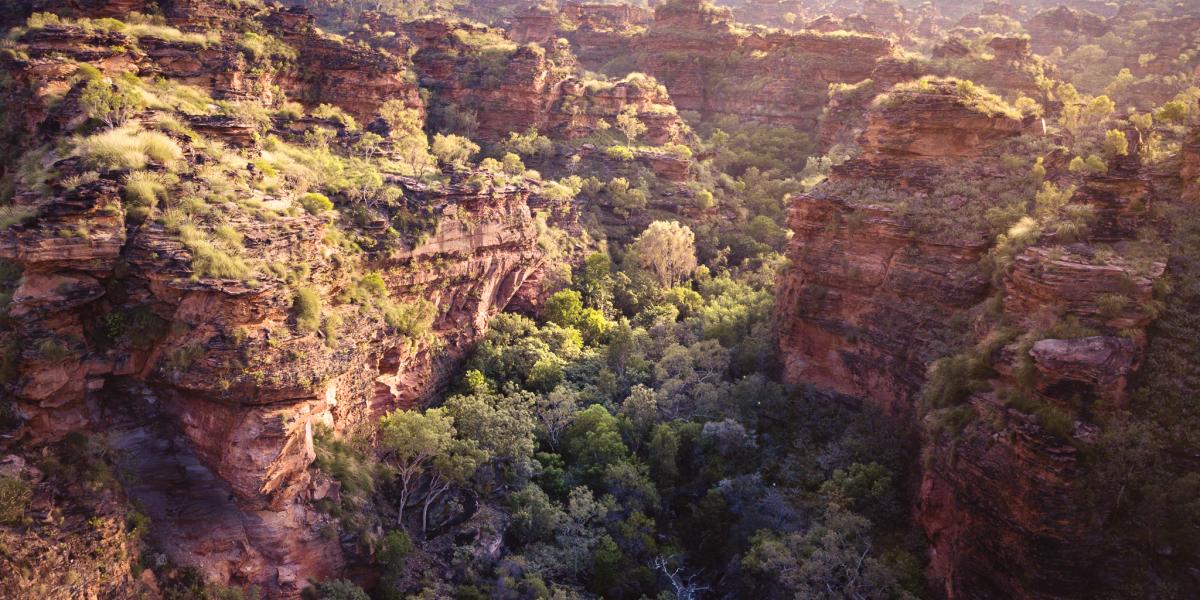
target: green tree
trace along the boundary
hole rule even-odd
[[[441,457],[449,451],[454,441],[455,432],[452,418],[441,408],[433,408],[423,412],[400,410],[393,411],[382,418],[379,431],[379,442],[385,458],[396,469],[400,485],[400,495],[398,511],[398,522],[402,528],[404,512],[421,476],[430,469],[435,458]]]
[[[352,582],[344,579],[337,580],[329,580],[321,582],[316,585],[316,596],[317,600],[371,600],[365,591]]]
[[[457,486],[465,484],[475,473],[480,465],[489,459],[488,453],[480,448],[473,440],[452,439],[445,452],[433,457],[430,465],[428,487],[422,507],[421,527],[422,533],[427,531],[429,508],[447,492]]]
[[[613,298],[612,263],[608,255],[598,251],[586,257],[583,264],[576,277],[576,285],[582,295],[582,300],[586,306],[605,312],[611,311]]]
[[[509,495],[506,500],[512,517],[512,524],[509,530],[519,543],[526,544],[551,540],[567,518],[566,513],[548,497],[546,493],[537,485],[529,484],[523,488]]]
[[[572,422],[579,409],[579,393],[563,385],[556,387],[547,394],[539,396],[535,404],[535,414],[546,442],[551,448],[557,450],[562,436]]]
[[[543,309],[543,316],[547,321],[567,327],[574,326],[579,322],[583,309],[582,294],[577,291],[568,289],[556,292],[547,299]]]
[[[673,287],[689,276],[697,268],[697,260],[695,252],[695,236],[691,229],[675,221],[654,221],[634,241],[630,250],[630,256],[635,264],[652,274],[659,284],[664,287]]]
[[[621,405],[619,413],[623,418],[627,433],[626,438],[627,442],[635,451],[649,435],[658,420],[657,400],[653,390],[643,385],[635,385]]]
[[[110,82],[101,78],[90,79],[85,85],[80,96],[80,102],[88,116],[102,121],[111,129],[121,126],[146,106],[145,99],[138,86],[136,76],[131,73],[117,78]]]
[[[571,425],[567,430],[563,442],[564,452],[569,464],[586,478],[597,482],[608,466],[627,457],[629,452],[620,435],[618,420],[601,405],[593,404],[577,414]]]
[[[616,128],[622,132],[628,143],[634,143],[638,137],[647,131],[647,127],[642,123],[634,106],[630,105],[624,108],[616,117]]]
[[[534,452],[534,431],[536,424],[533,414],[534,395],[526,392],[504,395],[482,394],[456,395],[446,401],[445,408],[453,419],[458,437],[472,442],[494,460],[501,461],[508,465],[526,466]]]
[[[844,598],[885,599],[901,596],[896,580],[884,564],[872,555],[872,544],[868,534],[870,524],[865,518],[833,507],[826,513],[822,522],[816,524],[806,532],[780,535],[764,530],[755,535],[750,549],[742,560],[743,568],[763,576],[797,598],[835,600]]]
[[[379,114],[388,126],[389,130],[389,136],[395,138],[402,138],[417,135],[424,136],[421,114],[419,110],[409,107],[402,100],[392,99],[386,102],[380,107]]]
[[[413,544],[408,534],[402,530],[392,530],[387,533],[381,541],[379,550],[375,553],[375,557],[383,568],[383,576],[391,578],[402,577],[407,558],[413,549]]]

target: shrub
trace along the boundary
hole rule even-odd
[[[692,150],[687,145],[671,142],[661,146],[660,149],[670,155],[683,159],[691,158],[693,154]]]
[[[467,163],[473,155],[479,151],[480,147],[467,138],[452,134],[444,135],[439,133],[434,135],[431,148],[432,153],[443,165],[461,166]]]
[[[340,579],[321,582],[316,585],[316,596],[317,600],[371,600],[367,593],[355,584],[347,580]]]
[[[574,326],[579,322],[583,309],[582,297],[579,291],[572,290],[561,290],[552,295],[546,302],[543,308],[543,317],[547,321],[564,326]]]
[[[1108,168],[1103,159],[1097,155],[1093,154],[1084,159],[1082,156],[1077,156],[1072,159],[1068,166],[1069,171],[1074,174],[1081,175],[1092,175],[1103,174],[1107,172]]]
[[[359,282],[359,287],[366,292],[369,296],[379,298],[386,297],[388,291],[387,286],[380,272],[376,271],[370,271],[363,276]]]
[[[313,117],[337,122],[343,126],[346,130],[353,131],[358,130],[358,124],[354,118],[339,107],[328,104],[321,104],[311,112]]]
[[[622,145],[613,145],[605,149],[605,153],[607,157],[614,160],[629,161],[633,160],[634,156],[633,152],[629,147]]]
[[[408,534],[401,530],[392,530],[385,535],[381,543],[379,550],[376,554],[376,558],[384,569],[385,574],[389,576],[400,576],[403,572],[406,560],[413,548],[413,544]]]
[[[1107,130],[1104,146],[1105,154],[1110,157],[1124,156],[1128,155],[1129,147],[1129,143],[1125,134],[1119,130]]]
[[[1098,309],[1101,315],[1108,318],[1112,318],[1118,316],[1128,305],[1130,301],[1128,297],[1119,293],[1106,293],[1099,296],[1096,301]]]
[[[497,146],[502,150],[527,157],[540,157],[548,155],[554,150],[554,144],[548,137],[540,135],[535,127],[531,127],[523,133],[510,132],[508,139],[500,142]]]
[[[421,337],[431,332],[434,319],[436,318],[436,308],[433,303],[423,299],[418,301],[395,304],[387,304],[383,305],[385,321],[399,333],[413,339]]]
[[[17,523],[23,519],[25,511],[32,496],[32,492],[30,486],[20,479],[9,477],[0,477],[0,523],[8,524]]]
[[[332,209],[333,205],[329,198],[324,195],[319,193],[310,192],[304,194],[299,198],[299,202],[304,209],[309,213],[315,215]]]
[[[80,103],[89,117],[102,121],[111,129],[125,124],[133,115],[146,106],[145,98],[138,87],[136,75],[130,75],[117,78],[112,83],[100,78],[91,78],[85,85],[80,97]]]
[[[167,357],[166,365],[170,370],[180,372],[188,370],[197,361],[205,355],[205,350],[203,345],[197,343],[193,343],[176,349]]]
[[[29,206],[0,206],[0,230],[6,229],[14,225],[20,224],[32,219],[38,215],[38,208]]]
[[[296,315],[297,328],[302,331],[316,331],[321,324],[321,313],[322,309],[320,296],[313,288],[303,287],[296,290],[293,300],[293,310]]]
[[[37,343],[37,348],[38,354],[47,361],[54,363],[59,363],[71,357],[73,353],[71,348],[63,342],[54,338],[46,338]]]

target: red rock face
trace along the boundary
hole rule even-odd
[[[962,312],[982,300],[988,287],[977,265],[987,246],[982,239],[957,243],[926,241],[887,208],[870,206],[852,208],[837,199],[801,196],[795,200],[788,220],[795,234],[788,254],[795,268],[782,279],[777,294],[780,345],[786,381],[806,382],[851,395],[872,398],[889,412],[901,416],[912,413],[911,398],[921,384],[925,364],[937,357],[940,345],[956,334],[945,322],[946,316]]]
[[[489,59],[455,37],[455,32],[470,34],[486,31],[459,24],[431,20],[406,24],[406,30],[420,49],[413,56],[422,85],[436,91],[439,102],[475,112],[478,124],[472,135],[488,142],[503,139],[511,132],[523,132],[531,128],[558,138],[575,139],[586,136],[600,129],[602,120],[611,126],[622,111],[632,108],[647,127],[644,139],[653,144],[684,140],[687,130],[665,89],[646,78],[586,84],[556,67],[575,62],[566,46],[555,43],[546,48],[535,45],[520,46],[505,57],[503,72],[492,73],[485,62]]]
[[[947,322],[984,299],[989,287],[978,264],[991,242],[974,231],[948,237],[942,232],[922,232],[891,206],[863,201],[853,203],[823,194],[819,187],[812,195],[795,198],[788,221],[795,233],[788,254],[795,268],[781,279],[776,298],[785,381],[811,382],[849,394],[871,398],[894,415],[912,414],[911,398],[922,382],[926,366],[957,333]],[[830,180],[891,179],[898,185],[921,186],[921,170],[937,169],[942,160],[978,155],[990,144],[1021,131],[1021,122],[972,111],[951,94],[914,92],[872,111],[863,139],[863,157],[835,169]]]
[[[1040,54],[1048,54],[1055,46],[1072,47],[1079,36],[1098,37],[1109,31],[1109,27],[1103,18],[1087,11],[1077,10],[1061,5],[1054,8],[1040,11],[1031,18],[1026,27],[1030,34],[1034,51]]]
[[[919,494],[917,518],[931,543],[931,571],[951,598],[1048,598],[1071,597],[1098,584],[1096,532],[1090,531],[1081,516],[1076,487],[1080,473],[1076,448],[1046,433],[1031,416],[1009,408],[992,395],[972,397],[969,405],[980,415],[952,439],[943,436],[923,450],[929,460]]]
[[[672,2],[656,8],[654,23],[635,47],[639,69],[654,76],[664,83],[679,108],[720,115],[734,115],[747,120],[814,128],[820,111],[826,102],[828,83],[854,83],[869,78],[877,60],[892,53],[892,44],[884,38],[867,35],[830,35],[814,32],[789,33],[734,29],[728,12],[708,10],[697,3]]]
[[[886,200],[897,188],[920,196],[944,169],[967,167],[983,178],[996,145],[1024,133],[1022,121],[978,112],[936,87],[889,99],[872,108],[862,139],[862,155],[834,169],[827,184],[793,200],[789,223],[795,233],[788,252],[793,268],[779,279],[776,311],[784,378],[866,398],[902,420],[924,415],[924,472],[915,515],[931,542],[931,574],[950,598],[1060,598],[1110,588],[1123,577],[1138,577],[1103,551],[1100,510],[1081,490],[1086,469],[1075,443],[1101,431],[1106,412],[1124,405],[1127,382],[1139,365],[1146,327],[1153,317],[1153,287],[1166,267],[1160,258],[1124,254],[1123,245],[1140,226],[1149,195],[1136,156],[1111,166],[1109,174],[1081,181],[1072,202],[1093,205],[1096,217],[1086,242],[1066,245],[1050,234],[1018,253],[999,279],[985,277],[979,265],[994,241],[981,231],[948,231],[918,227]],[[1035,332],[1068,319],[1079,333],[1060,338],[1029,333],[982,355],[997,372],[986,384],[991,391],[973,393],[949,413],[920,409],[917,400],[930,364],[956,346],[999,335],[976,307],[993,295],[1007,326],[1021,332]],[[877,188],[878,203],[868,195],[838,197],[846,182],[881,179],[891,185]],[[951,196],[939,210],[959,210]],[[1048,420],[1052,410],[1064,415],[1057,425]],[[1116,250],[1101,252],[1094,243],[1103,241]]]
[[[252,286],[238,281],[192,278],[190,252],[157,225],[144,224],[127,241],[123,208],[115,181],[105,179],[37,201],[41,215],[0,235],[0,256],[21,265],[25,274],[11,304],[18,337],[29,341],[19,361],[15,392],[19,410],[27,416],[26,435],[52,440],[84,428],[112,428],[112,410],[139,424],[121,435],[131,448],[166,443],[177,449],[161,463],[136,458],[132,468],[162,479],[185,468],[199,471],[210,483],[191,478],[140,488],[133,495],[162,506],[154,517],[156,538],[176,563],[198,567],[215,580],[261,584],[274,595],[294,596],[309,578],[335,575],[342,561],[337,543],[316,539],[324,521],[303,504],[313,494],[307,468],[314,458],[312,432],[319,424],[341,430],[395,408],[421,403],[443,387],[454,367],[540,265],[541,254],[525,188],[509,187],[486,191],[456,185],[442,192],[415,185],[408,190],[441,215],[434,234],[408,250],[366,265],[383,273],[395,302],[428,301],[436,315],[431,336],[412,340],[391,333],[350,305],[337,306],[332,297],[349,284],[322,249],[325,222],[309,216],[237,224],[250,251],[269,260],[309,265],[330,310],[344,314],[339,351],[328,349],[316,333],[296,333],[289,324],[292,293],[283,281],[267,278]],[[145,347],[100,347],[90,342],[96,316],[129,306],[147,308],[172,327]],[[60,235],[83,224],[91,229],[86,237]],[[119,278],[113,272],[120,255],[129,266]],[[197,513],[176,512],[176,502],[195,507]],[[214,491],[194,495],[208,484]]]

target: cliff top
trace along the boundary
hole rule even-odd
[[[950,100],[963,107],[990,117],[1003,117],[1016,120],[1022,119],[1023,115],[1020,111],[989,90],[970,81],[953,78],[942,78],[934,76],[927,76],[915,81],[896,85],[888,92],[876,98],[874,105],[881,108],[890,109],[914,103],[939,102]]]

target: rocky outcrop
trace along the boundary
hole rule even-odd
[[[686,139],[687,128],[680,118],[665,88],[649,78],[634,76],[619,81],[581,80],[562,67],[572,65],[575,60],[566,46],[555,43],[546,48],[532,43],[518,47],[502,38],[499,32],[457,23],[430,20],[408,24],[408,33],[420,49],[413,56],[422,85],[436,92],[436,102],[441,106],[454,106],[457,110],[473,112],[478,122],[473,134],[482,140],[493,141],[503,139],[511,132],[523,132],[531,128],[554,137],[569,140],[584,137],[612,124],[620,112],[632,109],[647,128],[644,140],[656,144]],[[470,44],[473,37],[495,36],[502,40],[490,49],[481,50]],[[504,69],[495,69],[501,57]]]
[[[830,83],[855,83],[869,78],[877,60],[892,54],[892,44],[887,40],[873,35],[827,34],[815,31],[783,32],[735,27],[728,11],[710,8],[697,0],[679,0],[661,5],[655,11],[655,20],[644,37],[637,42],[635,56],[639,68],[664,82],[678,108],[718,115],[733,115],[743,119],[811,128],[815,126]]]
[[[922,383],[924,365],[938,357],[959,332],[947,323],[946,315],[964,312],[987,296],[987,282],[977,265],[988,244],[980,237],[951,241],[924,240],[893,208],[868,204],[851,206],[841,199],[818,195],[794,198],[789,223],[795,234],[788,253],[795,268],[781,279],[777,293],[778,329],[785,380],[808,383],[850,395],[871,398],[891,413],[901,416],[912,413],[912,398]]]
[[[785,380],[811,382],[843,393],[871,398],[895,415],[912,414],[912,396],[921,385],[926,364],[935,359],[960,331],[949,325],[949,315],[962,314],[986,297],[989,285],[978,264],[991,243],[981,232],[923,232],[886,197],[888,189],[878,189],[879,197],[839,198],[834,190],[841,182],[876,179],[919,189],[941,162],[979,155],[998,140],[1019,134],[1022,126],[1019,120],[989,115],[973,109],[948,87],[941,86],[922,91],[908,91],[878,105],[869,116],[861,157],[833,170],[829,185],[794,199],[788,222],[795,233],[788,252],[795,269],[782,278],[778,290],[779,335]]]
[[[997,142],[1020,133],[1025,126],[1022,122],[1007,116],[973,109],[968,101],[953,94],[948,90],[905,89],[891,92],[880,101],[893,105],[896,109],[875,111],[871,114],[863,136],[865,160],[876,162],[883,160],[928,160],[976,158]]]
[[[789,222],[795,234],[789,248],[792,270],[780,277],[776,309],[784,378],[868,399],[900,419],[919,419],[924,424],[924,470],[915,513],[931,544],[931,573],[951,598],[1056,598],[1111,589],[1130,572],[1104,554],[1101,510],[1082,490],[1086,466],[1079,451],[1103,429],[1105,415],[1126,405],[1128,382],[1139,366],[1147,327],[1155,314],[1154,287],[1166,268],[1162,257],[1132,241],[1144,221],[1150,197],[1136,155],[1111,163],[1108,174],[1080,181],[1071,203],[1091,206],[1092,221],[1084,240],[1068,245],[1049,229],[1001,265],[1000,276],[987,277],[981,266],[995,260],[994,242],[984,226],[922,224],[923,215],[972,210],[961,195],[938,193],[946,172],[982,185],[996,174],[989,165],[1008,142],[1029,134],[1023,121],[972,96],[971,89],[934,79],[898,86],[875,102],[860,140],[862,155],[834,169],[827,183],[793,200]],[[1104,577],[1085,576],[1095,564],[1103,564]],[[958,364],[937,360],[957,355]]]
[[[375,47],[347,42],[316,31],[311,18],[301,10],[291,9],[276,12],[263,19],[266,25],[273,28],[275,34],[298,50],[294,63],[287,61],[279,80],[279,85],[290,97],[310,106],[326,103],[341,107],[360,121],[368,122],[374,119],[380,106],[389,100],[402,100],[411,108],[422,108],[412,67],[405,53],[395,54]]]
[[[1066,49],[1074,46],[1080,37],[1092,38],[1104,35],[1111,28],[1104,18],[1090,12],[1059,5],[1059,6],[1037,12],[1029,21],[1026,26],[1031,38],[1034,51],[1044,55],[1049,53],[1056,47],[1060,46]]]
[[[317,538],[326,521],[306,507],[315,427],[342,430],[394,408],[423,401],[439,389],[496,312],[504,308],[540,264],[540,250],[524,187],[461,184],[439,189],[399,180],[413,203],[436,214],[432,233],[406,250],[368,259],[364,268],[382,272],[391,302],[429,314],[431,333],[407,337],[358,306],[336,302],[338,291],[354,285],[323,242],[327,223],[311,215],[235,223],[249,252],[271,262],[306,265],[323,296],[324,307],[342,320],[336,351],[323,333],[295,331],[289,324],[293,293],[286,282],[269,276],[252,283],[195,276],[190,251],[159,224],[146,223],[127,231],[123,203],[114,180],[106,178],[43,198],[29,193],[17,197],[35,216],[0,235],[0,257],[20,265],[24,275],[10,305],[16,335],[25,342],[12,389],[27,438],[52,440],[88,427],[114,430],[113,410],[133,426],[120,429],[131,455],[129,468],[146,476],[131,493],[154,509],[154,538],[175,563],[199,568],[215,580],[260,584],[274,595],[294,596],[310,577],[332,577],[341,566],[338,545]],[[181,472],[193,474],[169,484],[164,479]],[[120,322],[125,333],[102,335]],[[153,460],[158,446],[171,451]]]
[[[385,173],[399,195],[390,208],[355,232],[373,252],[337,246],[331,221],[289,204],[288,194],[238,189],[223,198],[222,220],[257,266],[245,277],[216,277],[197,270],[198,250],[144,206],[133,212],[125,197],[128,171],[93,170],[79,158],[34,155],[45,178],[19,182],[0,231],[0,257],[20,270],[0,330],[5,369],[1,395],[12,404],[21,427],[4,437],[33,445],[53,443],[80,432],[104,432],[131,479],[125,491],[152,519],[149,540],[171,565],[197,568],[210,581],[259,586],[271,597],[296,597],[309,580],[341,576],[345,562],[332,517],[313,511],[312,502],[327,492],[310,480],[316,428],[344,431],[390,410],[420,404],[440,390],[489,322],[524,287],[527,302],[538,300],[525,282],[537,279],[543,257],[529,203],[534,186],[496,183],[487,175],[455,174],[454,183],[432,185]],[[277,91],[311,105],[330,102],[363,121],[373,119],[383,101],[398,99],[421,108],[407,59],[320,33],[304,13],[270,8],[255,18],[268,48],[259,54],[228,32],[221,38],[132,36],[103,28],[53,24],[29,30],[18,40],[24,51],[5,54],[4,65],[14,82],[4,90],[13,110],[8,125],[32,146],[83,125],[76,62],[88,63],[110,77],[128,72],[196,86],[222,100],[278,100]],[[133,121],[146,128],[163,116],[176,118],[184,178],[211,161],[216,139],[254,160],[267,134],[292,139],[314,120],[272,121],[230,114],[164,115],[157,106]],[[225,13],[203,3],[176,3],[163,8],[171,22],[185,31]],[[322,328],[298,328],[293,306],[299,285],[319,297]],[[378,272],[381,284],[371,300],[346,301],[367,272]],[[595,97],[604,110],[638,100],[637,92],[619,88]],[[401,236],[387,225],[420,214]],[[145,170],[167,176],[167,165],[151,160]],[[78,562],[79,575],[91,585],[91,567]],[[237,209],[239,201],[262,207],[262,213]]]

